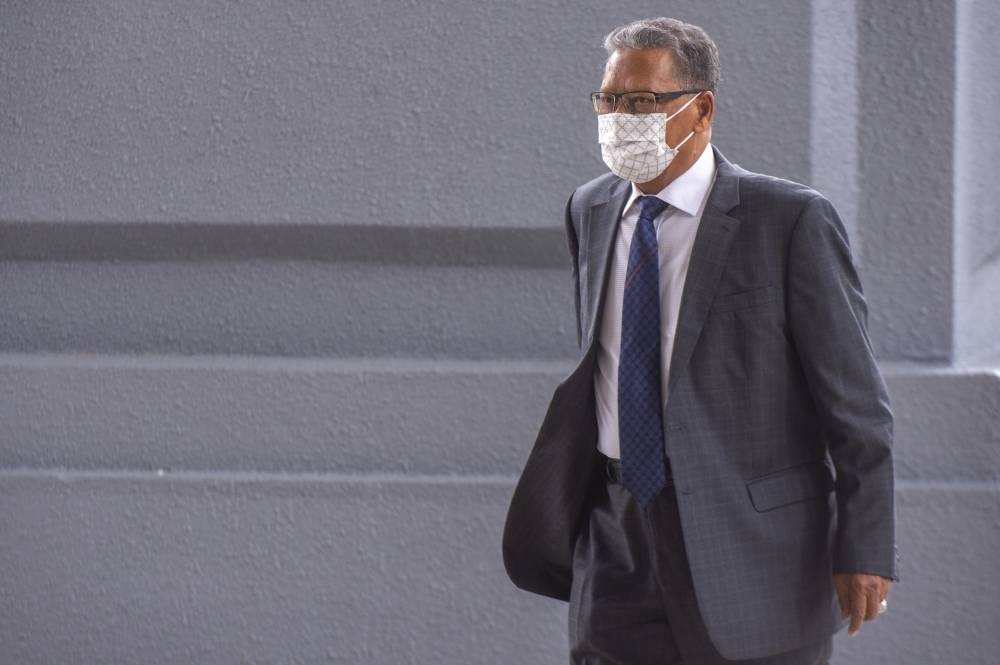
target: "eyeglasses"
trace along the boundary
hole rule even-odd
[[[604,114],[613,112],[621,105],[626,113],[633,114],[656,113],[657,104],[674,100],[684,95],[704,92],[700,89],[688,89],[684,90],[659,93],[647,91],[638,91],[622,93],[592,92],[591,97],[592,105],[597,114]]]

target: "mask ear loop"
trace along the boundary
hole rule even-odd
[[[668,150],[672,151],[675,153],[696,133],[692,131],[679,143],[675,147],[671,148],[669,145],[664,142],[667,146]]]
[[[693,97],[679,109],[677,111],[666,118],[665,124],[670,122],[669,121],[682,112],[703,93],[700,92]],[[670,151],[676,152],[678,150],[696,133],[692,130],[682,141],[672,148],[666,142],[666,140],[664,136],[664,143]]]

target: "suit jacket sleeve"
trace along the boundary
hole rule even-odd
[[[833,563],[833,573],[866,573],[899,580],[895,542],[894,483],[892,452],[893,418],[886,387],[878,369],[867,330],[867,308],[858,274],[853,263],[847,233],[831,203],[820,195],[807,202],[791,234],[786,287],[789,329],[821,421],[821,425],[836,472],[837,526]]]

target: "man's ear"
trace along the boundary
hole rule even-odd
[[[697,133],[701,133],[710,131],[715,109],[714,94],[710,91],[704,91],[694,103],[698,113],[698,118],[693,129]]]

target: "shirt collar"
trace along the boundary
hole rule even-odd
[[[692,217],[697,216],[700,211],[714,180],[715,168],[714,152],[710,143],[706,145],[701,154],[694,164],[655,195],[661,199]],[[631,183],[631,192],[624,209],[623,214],[629,210],[638,197],[643,195],[635,183]]]

